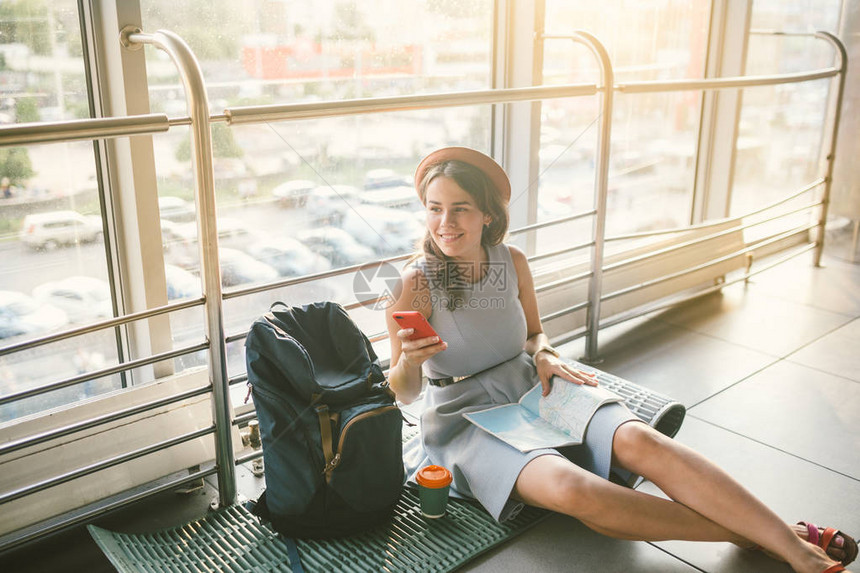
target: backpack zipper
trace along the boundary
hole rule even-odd
[[[323,472],[326,477],[326,481],[330,482],[333,470],[338,466],[341,460],[341,453],[347,432],[351,425],[360,420],[381,414],[394,409],[398,409],[397,405],[389,405],[359,414],[350,419],[341,431],[338,442],[337,449],[331,461],[326,466]]]

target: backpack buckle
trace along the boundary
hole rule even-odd
[[[339,464],[341,459],[341,455],[338,451],[334,456],[328,463],[325,467],[322,473],[327,475],[331,473]]]

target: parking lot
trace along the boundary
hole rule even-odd
[[[222,286],[227,290],[345,267],[412,251],[416,239],[423,234],[423,211],[403,174],[385,174],[374,168],[373,176],[352,186],[323,184],[286,186],[301,190],[287,201],[273,191],[291,178],[284,175],[274,186],[243,194],[219,194],[217,207]],[[61,279],[80,276],[104,280],[108,279],[104,239],[70,245],[49,245],[50,249],[28,247],[17,234],[0,243],[0,290],[30,295]],[[47,359],[44,352],[25,352],[0,358],[0,387],[6,393],[20,391],[53,381],[117,364],[118,345],[114,329],[89,334],[86,343],[63,341],[53,344]],[[199,255],[194,205],[177,197],[162,194],[159,200],[167,279],[167,295],[170,300],[200,296]],[[351,274],[231,299],[224,304],[224,324],[227,335],[242,332],[276,300],[298,305],[317,300],[334,300],[348,305],[356,302],[356,293],[365,298],[372,292],[354,293],[355,274]],[[591,193],[589,165],[557,165],[542,174],[539,221],[559,217],[587,208]],[[118,388],[122,381],[115,375],[19,402],[17,412],[0,405],[0,421]],[[169,320],[173,349],[205,341],[201,308],[172,313]],[[590,222],[584,221],[538,232],[538,249],[549,250],[589,236]],[[103,319],[95,310],[103,306],[77,302],[74,307],[50,311],[53,315],[66,314],[63,329]],[[229,372],[243,371],[242,340],[228,344]],[[174,359],[176,371],[205,363],[205,352]],[[46,334],[49,330],[24,334],[0,333],[0,346]],[[629,201],[615,208],[621,212],[638,210],[641,204]],[[378,315],[358,317],[369,321],[369,331],[379,329]],[[58,298],[37,301],[43,311],[46,305],[68,301]],[[521,192],[511,210],[522,210],[525,204]],[[57,331],[56,320],[51,320],[50,331]],[[571,189],[579,189],[574,203]]]

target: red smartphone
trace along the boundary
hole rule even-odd
[[[420,312],[416,311],[400,311],[391,314],[395,321],[404,329],[409,328],[414,329],[414,333],[408,339],[412,340],[424,338],[438,336],[434,329]]]

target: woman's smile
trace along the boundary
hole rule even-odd
[[[449,244],[454,242],[465,235],[461,233],[453,233],[447,232],[445,233],[440,233],[437,235],[441,241]]]
[[[459,186],[454,179],[446,177],[437,177],[428,185],[426,194],[427,226],[433,240],[446,256],[466,262],[480,262],[484,256],[481,240],[484,226],[490,218],[480,210],[471,195]]]

